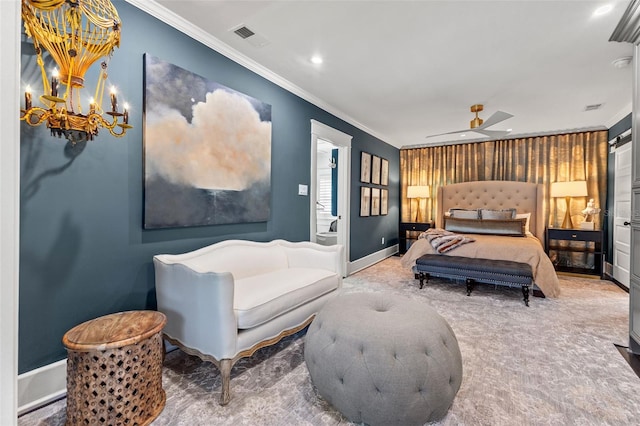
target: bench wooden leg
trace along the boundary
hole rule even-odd
[[[524,298],[524,302],[527,307],[529,306],[529,286],[527,285],[523,285],[522,288],[522,290]]]
[[[467,292],[467,296],[470,296],[471,292],[472,291],[475,284],[475,281],[472,279],[467,278],[466,281]]]
[[[428,282],[430,277],[431,276],[427,273],[420,272],[419,275],[420,284],[419,288],[422,289],[424,285],[424,280],[426,279],[427,284]]]

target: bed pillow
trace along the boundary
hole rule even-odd
[[[530,220],[531,214],[530,212],[528,213],[524,213],[516,214],[515,218],[518,219],[526,219],[525,228],[525,232],[527,235],[531,234],[530,229]]]
[[[502,220],[494,219],[466,219],[451,217],[445,217],[445,230],[458,233],[488,234],[492,235],[515,236],[525,236],[525,228],[526,218],[516,219],[506,219]]]
[[[449,211],[449,217],[467,219],[478,219],[480,218],[478,209],[451,208]]]
[[[494,209],[479,209],[481,219],[505,220],[506,219],[516,219],[516,208],[510,208],[508,209],[502,209],[498,210]]]

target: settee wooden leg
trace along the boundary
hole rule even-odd
[[[220,400],[220,405],[227,405],[230,401],[230,375],[232,367],[232,359],[222,359],[220,362],[220,369],[222,380],[222,392]]]

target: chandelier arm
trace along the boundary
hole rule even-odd
[[[25,111],[25,114],[20,117],[20,121],[26,121],[28,125],[35,126],[40,126],[43,122],[47,120],[50,113],[49,111],[39,107],[33,107]],[[37,122],[32,122],[30,118],[34,116],[37,118]]]

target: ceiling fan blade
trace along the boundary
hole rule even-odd
[[[509,134],[510,132],[511,131],[507,131],[495,130],[496,131],[482,129],[480,128],[474,128],[476,129],[471,129],[471,131],[482,134],[491,138],[498,139],[503,137]]]
[[[460,130],[436,134],[425,136],[427,138],[438,136],[446,135],[450,134],[465,133],[463,132],[473,131],[473,129],[466,129],[464,130]]]
[[[482,125],[476,128],[477,129],[484,129],[488,127],[493,125],[510,118],[514,116],[513,115],[502,111],[497,111],[492,115],[488,118],[488,119],[484,121]]]

